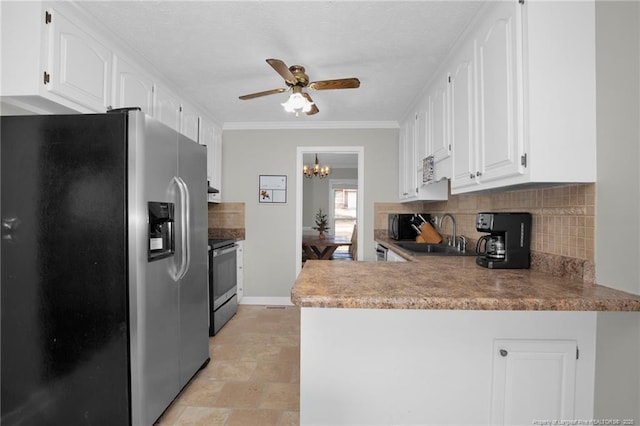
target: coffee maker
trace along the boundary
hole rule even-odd
[[[528,269],[530,265],[530,247],[532,218],[530,213],[478,213],[476,219],[476,231],[481,232],[486,232],[490,234],[481,237],[478,241],[476,248],[478,255],[475,261],[478,265],[492,269]]]

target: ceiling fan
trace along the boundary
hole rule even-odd
[[[279,88],[240,96],[239,99],[246,100],[292,90],[292,94],[287,102],[282,104],[288,112],[295,112],[297,117],[300,112],[304,112],[308,115],[312,115],[318,113],[319,109],[308,94],[301,89],[308,87],[315,90],[348,89],[360,87],[360,81],[356,78],[351,78],[328,80],[309,82],[309,78],[305,71],[305,67],[298,65],[293,65],[289,67],[282,61],[278,59],[266,59],[266,61],[284,80],[288,87],[284,88]]]

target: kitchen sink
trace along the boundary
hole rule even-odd
[[[472,249],[467,249],[466,251],[462,252],[456,248],[445,244],[437,244],[421,243],[410,241],[400,242],[395,243],[396,246],[406,251],[415,256],[431,255],[452,256],[475,256],[478,254]]]

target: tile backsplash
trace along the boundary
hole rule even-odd
[[[579,184],[505,192],[451,195],[448,201],[401,203],[374,203],[375,231],[385,236],[388,227],[387,214],[392,213],[426,212],[439,217],[444,213],[452,213],[456,219],[458,235],[465,235],[473,245],[482,234],[475,231],[475,218],[477,212],[514,212],[519,211],[530,212],[533,218],[531,247],[533,265],[539,263],[541,258],[556,264],[559,258],[564,263],[577,263],[584,272],[584,277],[581,271],[578,277],[590,282],[593,272],[595,224],[595,184]],[[452,233],[451,221],[446,220],[441,232],[448,235]]]
[[[218,204],[208,203],[208,232],[209,238],[233,238],[237,240],[245,240],[245,203],[220,203]]]

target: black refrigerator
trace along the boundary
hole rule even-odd
[[[1,196],[0,334],[0,424],[5,425],[152,425],[196,372],[208,362],[206,148],[138,111],[120,111],[106,114],[18,116],[0,117]]]

